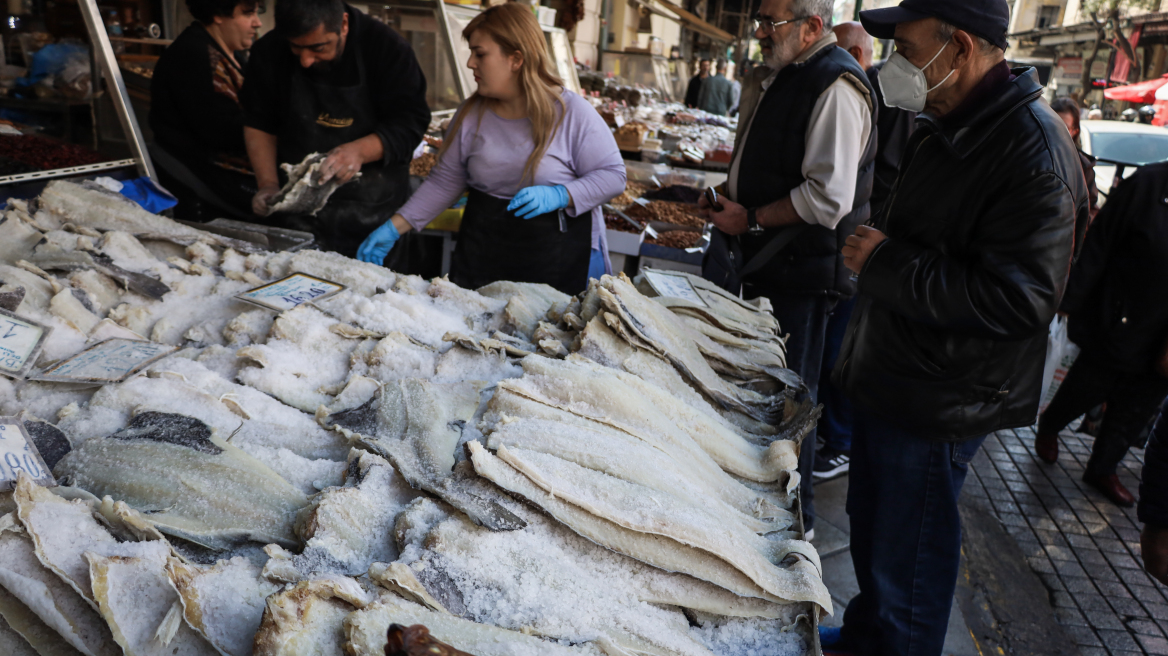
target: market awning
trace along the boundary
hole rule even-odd
[[[1144,104],[1150,104],[1155,101],[1157,91],[1168,84],[1168,74],[1160,78],[1105,90],[1104,94],[1107,99]]]
[[[679,22],[683,23],[690,29],[717,41],[729,43],[735,40],[735,36],[707,22],[696,15],[667,0],[656,0],[679,17]]]

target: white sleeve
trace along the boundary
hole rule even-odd
[[[851,82],[841,78],[829,87],[820,97],[813,110],[806,137],[805,155],[802,170],[805,182],[791,192],[790,197],[795,209],[801,218],[808,223],[834,229],[842,218],[851,211],[855,196],[859,165],[872,130],[872,114],[862,94]]]

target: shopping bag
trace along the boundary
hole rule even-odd
[[[1057,315],[1052,321],[1050,328],[1050,335],[1047,348],[1047,356],[1040,398],[1039,414],[1043,413],[1053,399],[1071,367],[1079,354],[1080,348],[1070,341],[1067,328],[1067,318]]]

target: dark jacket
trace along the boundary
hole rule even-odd
[[[688,107],[696,108],[699,104],[699,98],[704,81],[700,74],[692,77],[689,82],[687,88],[684,104]]]
[[[708,78],[702,83],[698,103],[698,108],[715,115],[726,116],[734,103],[733,84],[723,75],[719,73]]]
[[[836,45],[829,35],[829,43],[801,62],[792,63],[780,71],[761,98],[743,93],[740,126],[749,125],[748,135],[741,128],[736,138],[736,151],[741,151],[734,201],[748,208],[757,208],[781,200],[806,181],[803,172],[806,138],[815,106],[824,92],[842,78],[855,86],[867,100],[871,110],[875,112],[874,93],[863,70],[849,53]],[[744,282],[752,286],[751,294],[769,296],[782,293],[826,295],[837,298],[849,298],[855,294],[855,285],[840,253],[847,237],[870,218],[869,198],[872,190],[878,130],[873,129],[866,144],[856,144],[862,151],[852,205],[834,229],[818,225],[798,226],[802,233],[757,271],[747,276]],[[795,228],[771,228],[758,235],[745,234],[740,237],[745,262],[749,262],[783,231]]]
[[[1079,347],[1118,370],[1134,374],[1151,373],[1153,364],[1168,337],[1168,173],[1168,163],[1144,166],[1119,184],[1099,213],[1086,237],[1082,255],[1073,268],[1061,309],[1069,315],[1069,336]]]
[[[1144,465],[1139,492],[1138,518],[1140,522],[1160,528],[1168,528],[1168,400],[1160,409],[1160,415],[1150,436],[1144,455]]]
[[[878,110],[876,123],[877,133],[877,151],[874,181],[870,202],[873,216],[880,211],[889,196],[896,179],[899,165],[914,128],[917,113],[885,105],[879,81],[879,73],[883,66],[883,62],[865,71],[875,94]]]
[[[1036,418],[1049,324],[1062,298],[1074,251],[1076,228],[1087,227],[1087,193],[1076,150],[1062,121],[1044,101],[1034,68],[1006,70],[992,87],[981,91],[977,105],[958,108],[942,122],[927,115],[919,117],[893,193],[876,226],[888,236],[869,257],[859,278],[859,299],[835,371],[836,382],[863,408],[932,440],[959,441],[1007,428],[1032,425]]]

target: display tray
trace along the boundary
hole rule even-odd
[[[295,252],[313,244],[315,238],[311,233],[268,226],[223,218],[219,218],[207,223],[184,221],[178,222],[210,233],[254,243],[270,251],[282,251]]]

